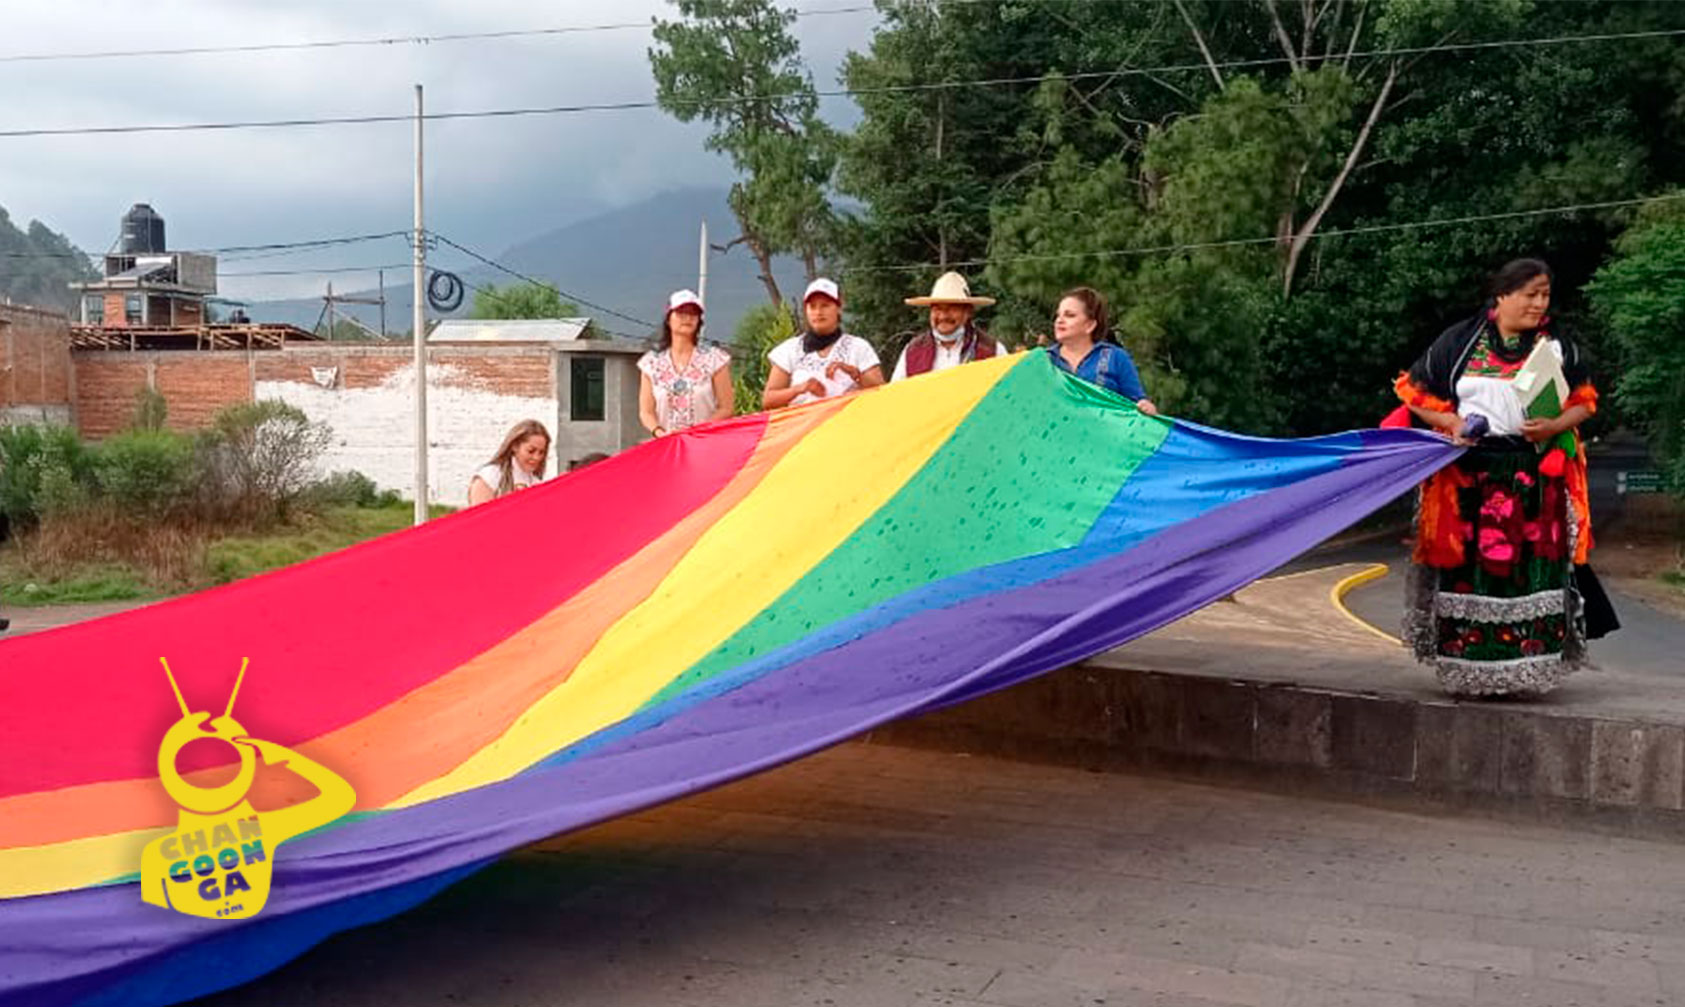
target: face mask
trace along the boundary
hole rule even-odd
[[[802,338],[803,351],[808,353],[825,351],[838,340],[842,333],[840,328],[825,336],[819,336],[809,331],[804,331]]]

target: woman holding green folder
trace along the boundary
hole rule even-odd
[[[1584,562],[1592,545],[1585,461],[1576,428],[1596,411],[1597,394],[1578,345],[1549,323],[1552,272],[1541,260],[1521,259],[1507,264],[1492,278],[1488,303],[1479,314],[1450,326],[1394,385],[1399,397],[1419,422],[1470,447],[1457,462],[1436,474],[1421,489],[1405,630],[1418,658],[1433,666],[1445,691],[1461,696],[1547,692],[1584,661],[1585,642],[1618,627],[1612,608]],[[1516,377],[1540,345],[1555,358],[1569,393],[1556,414],[1517,393]]]

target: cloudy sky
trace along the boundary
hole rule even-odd
[[[146,3],[58,0],[7,5],[0,45],[0,130],[410,113],[415,82],[425,85],[428,112],[645,100],[653,98],[645,28],[511,39],[234,54],[41,61],[7,60],[16,55],[317,41],[646,22],[669,9],[662,0],[478,0],[468,3],[433,0],[152,0]],[[171,248],[206,248],[296,241],[409,228],[411,219],[412,126],[401,123],[192,133],[0,138],[0,202],[18,224],[37,218],[96,255],[112,246],[121,214],[134,202],[150,202],[166,219]],[[427,124],[427,226],[492,255],[534,234],[674,187],[727,184],[730,165],[702,149],[703,127],[678,123],[656,109],[434,123]],[[869,6],[867,0],[788,0],[805,13],[794,26],[818,86],[833,87],[843,54],[866,45],[877,16],[870,10],[812,13]],[[389,240],[303,256],[225,257],[223,273],[403,263],[408,255],[402,240]],[[319,293],[324,277],[224,277],[223,293],[241,298]],[[827,116],[846,125],[852,106],[841,98],[827,103]],[[342,290],[368,280],[367,274],[335,277]]]

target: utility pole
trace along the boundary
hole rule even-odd
[[[706,219],[701,222],[699,249],[699,277],[697,290],[698,298],[703,304],[705,310],[706,300],[707,272],[708,260],[708,244]]]
[[[382,331],[378,338],[384,338],[384,324],[385,302],[382,283],[382,295],[378,298],[370,298],[335,294],[330,281],[324,300],[325,304],[324,315],[319,317],[319,324],[324,316],[327,324],[327,338],[331,340],[335,335],[339,319],[336,312],[336,304],[379,305],[382,316]],[[377,335],[367,324],[358,319],[354,313],[348,313],[344,319],[358,329],[372,336]]]
[[[384,268],[378,272],[380,311],[380,335],[382,340],[386,339],[387,335],[386,308],[386,298],[384,284]]]
[[[415,423],[414,524],[419,526],[428,519],[428,455],[426,394],[425,267],[425,238],[423,204],[423,86],[415,84],[416,110],[414,124],[414,148],[415,154],[413,200],[414,209],[413,238],[413,337],[416,390],[415,397]]]

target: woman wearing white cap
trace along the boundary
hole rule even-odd
[[[717,345],[699,343],[703,320],[703,305],[696,293],[687,289],[671,294],[665,315],[658,349],[644,353],[637,365],[641,373],[639,406],[640,420],[650,435],[661,436],[712,420],[732,416],[733,398],[729,353]]]
[[[769,374],[763,397],[763,408],[774,409],[813,402],[885,383],[877,352],[868,341],[844,332],[841,327],[840,294],[835,282],[821,277],[809,283],[803,298],[807,330],[781,343],[768,354]]]

